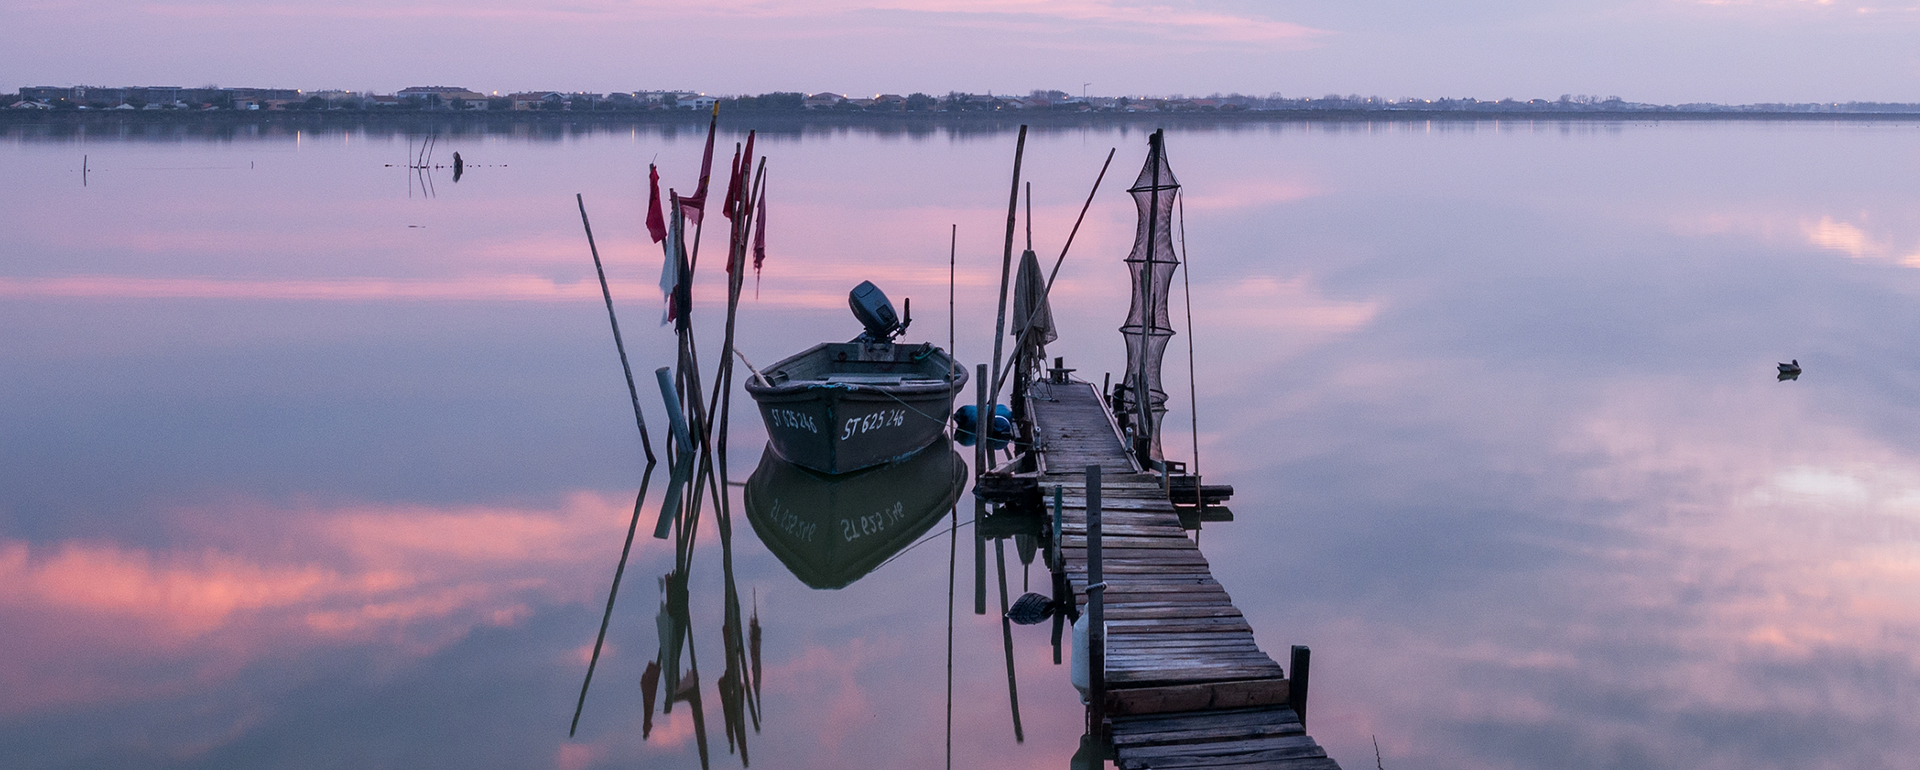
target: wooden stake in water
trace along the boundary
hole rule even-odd
[[[955,592],[957,576],[957,504],[950,509],[951,526],[950,531],[949,588],[947,612],[946,725],[946,769],[952,770],[952,716]],[[957,249],[957,224],[953,224],[950,233],[949,279],[949,356],[955,358],[955,272]],[[953,372],[950,365],[946,374],[949,391],[953,381]]]
[[[599,258],[582,196],[576,193],[576,201],[580,212],[608,312],[610,323],[623,369],[644,451],[649,470],[656,461],[650,442],[628,357],[626,353],[602,263]]]
[[[985,557],[985,541],[981,526],[986,514],[986,502],[977,494],[977,485],[981,476],[985,474],[989,457],[988,444],[992,421],[987,398],[987,365],[978,363],[976,370],[975,459],[975,518],[974,522],[975,560],[974,611],[976,615],[984,615],[986,610]]]
[[[999,379],[1004,341],[1013,245],[1017,219],[1021,169],[1027,126],[1023,124],[1019,130],[1016,149],[1003,254],[1003,259],[994,336],[993,367],[993,382],[997,383]],[[983,411],[979,417],[983,427],[979,434],[983,442],[986,434],[986,426],[990,426],[991,420]],[[991,397],[997,400],[997,389],[990,392]],[[976,468],[976,473],[984,473],[985,467]]]
[[[1062,640],[1065,621],[1072,603],[1061,551],[1063,516],[1063,486],[1055,485],[1054,492],[1051,527],[1048,550],[1048,560],[1050,565],[1053,584],[1053,597],[1058,604],[1053,615],[1051,637],[1054,665],[1060,665],[1062,661]]]

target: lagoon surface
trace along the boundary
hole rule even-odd
[[[1235,520],[1200,533],[1214,570],[1276,660],[1294,643],[1314,648],[1309,732],[1345,767],[1403,768],[1910,768],[1920,736],[1920,122],[1524,122],[1173,125],[1166,146],[1183,188],[1193,319],[1169,349],[1168,455],[1191,459],[1186,340],[1194,340],[1199,463],[1209,482],[1233,484]],[[704,132],[684,127],[600,127],[573,132],[442,135],[434,153],[469,164],[462,181],[397,169],[424,137],[382,130],[245,132],[219,137],[0,134],[0,765],[12,768],[698,768],[684,707],[641,736],[640,672],[651,658],[668,542],[639,538],[577,738],[566,731],[642,471],[640,446],[573,195],[584,194],[638,375],[674,362],[671,329],[658,327],[660,252],[644,234],[647,163],[683,193],[694,186]],[[956,356],[971,366],[989,350],[1014,133],[809,128],[768,134],[768,261],[741,312],[741,349],[756,363],[857,333],[844,293],[863,278],[917,302],[910,339],[946,343],[949,225],[958,225]],[[742,526],[733,567],[764,628],[764,724],[749,740],[753,768],[940,767],[944,761],[948,547],[936,539],[840,590],[809,589]],[[1091,381],[1120,368],[1134,207],[1122,189],[1142,165],[1150,123],[1034,131],[1025,146],[1036,249],[1051,263],[1110,147],[1120,150],[1055,286],[1056,354]],[[1025,743],[1011,729],[998,619],[972,615],[964,531],[955,637],[954,767],[1065,768],[1079,741],[1082,710],[1040,627],[1014,629]],[[719,661],[720,556],[705,539],[691,586],[698,655]],[[696,288],[704,351],[717,351],[723,279],[709,261]],[[733,479],[753,470],[766,434],[750,410],[732,421]],[[709,716],[714,768],[739,764]],[[746,123],[723,125],[720,168]],[[1799,381],[1775,381],[1775,362],[1803,364]],[[660,400],[640,382],[659,446]]]

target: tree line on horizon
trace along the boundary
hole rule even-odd
[[[583,93],[548,92],[532,109],[549,112],[628,112],[699,109],[716,102],[725,112],[955,112],[1021,110],[1080,112],[1295,111],[1590,112],[1861,113],[1920,113],[1920,103],[1862,102],[1724,104],[1700,103],[1669,105],[1625,101],[1622,97],[1563,94],[1557,99],[1515,99],[1483,100],[1470,97],[1429,99],[1330,94],[1318,97],[1286,97],[1277,92],[1263,97],[1234,93],[1192,97],[1181,94],[1159,97],[1073,96],[1061,90],[1036,89],[1024,96],[949,92],[942,97],[923,92],[850,98],[840,94],[779,91],[750,95],[712,97],[686,92]],[[459,98],[442,100],[438,94],[414,95],[396,102],[376,100],[371,94],[332,92],[274,101],[268,109],[299,111],[515,111],[515,99],[497,96],[471,100]],[[0,95],[0,106],[57,109],[111,109],[120,105],[104,101],[59,99],[30,102],[27,87],[14,94]],[[204,98],[186,105],[186,109],[240,109],[230,89],[209,88]],[[144,109],[147,105],[128,98],[121,103]]]

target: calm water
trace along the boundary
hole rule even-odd
[[[1371,762],[1375,736],[1387,768],[1906,768],[1920,751],[1920,169],[1920,123],[1273,125],[1169,131],[1169,155],[1187,193],[1201,470],[1235,488],[1236,523],[1208,526],[1201,543],[1269,652],[1309,643],[1316,653],[1310,731],[1349,769]],[[0,763],[10,767],[698,767],[691,724],[680,708],[641,740],[639,674],[655,650],[653,618],[672,548],[641,538],[577,740],[565,732],[641,468],[638,441],[572,195],[585,194],[638,370],[672,363],[672,337],[657,321],[659,256],[642,227],[646,163],[657,158],[668,186],[693,187],[700,136],[644,128],[544,137],[471,135],[439,142],[470,164],[463,181],[408,179],[406,135],[360,132],[166,140],[0,138],[0,629]],[[959,224],[957,356],[971,365],[989,348],[1012,134],[889,136],[821,129],[760,138],[769,162],[769,260],[742,317],[742,350],[758,363],[858,331],[843,297],[862,278],[917,301],[911,338],[945,342],[948,225]],[[929,767],[943,763],[947,547],[936,540],[840,590],[809,589],[742,527],[735,572],[765,626],[765,725],[749,739],[754,768]],[[1057,353],[1092,380],[1119,367],[1133,207],[1120,190],[1143,162],[1144,131],[1036,132],[1026,146],[1037,249],[1055,255],[1109,147],[1121,150],[1056,286]],[[997,619],[971,615],[963,540],[954,701],[955,766],[1062,768],[1078,744],[1080,708],[1039,627],[1015,629],[1026,744],[1011,734]],[[719,661],[720,568],[709,538],[693,574],[697,655]],[[1184,331],[1168,357],[1170,454],[1191,455]],[[735,479],[754,468],[765,433],[751,414],[732,431]],[[717,330],[720,275],[707,269],[696,317]],[[1802,362],[1799,382],[1775,382],[1774,362]],[[714,719],[715,767],[735,766]]]

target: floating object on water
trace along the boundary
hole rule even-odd
[[[1797,359],[1793,359],[1790,363],[1778,363],[1778,381],[1796,380],[1802,372],[1802,368],[1798,363]]]
[[[1034,625],[1045,621],[1055,613],[1057,606],[1053,600],[1045,595],[1029,592],[1018,598],[1006,613],[1006,617],[1014,623],[1020,625]]]
[[[848,473],[905,458],[929,446],[943,431],[955,397],[968,381],[967,371],[933,343],[909,345],[892,342],[911,323],[910,311],[904,320],[895,315],[883,292],[865,281],[849,295],[849,304],[866,330],[849,343],[823,343],[760,370],[761,379],[749,379],[744,387],[760,408],[773,452],[788,462],[827,474]]]
[[[988,431],[988,449],[997,451],[1006,446],[1012,439],[1012,412],[1007,405],[995,405]],[[977,416],[978,407],[974,405],[965,405],[956,410],[952,417],[955,427],[955,441],[962,446],[974,446],[977,440]]]
[[[460,155],[457,151],[453,153],[453,181],[458,183],[464,171],[464,164]]]

